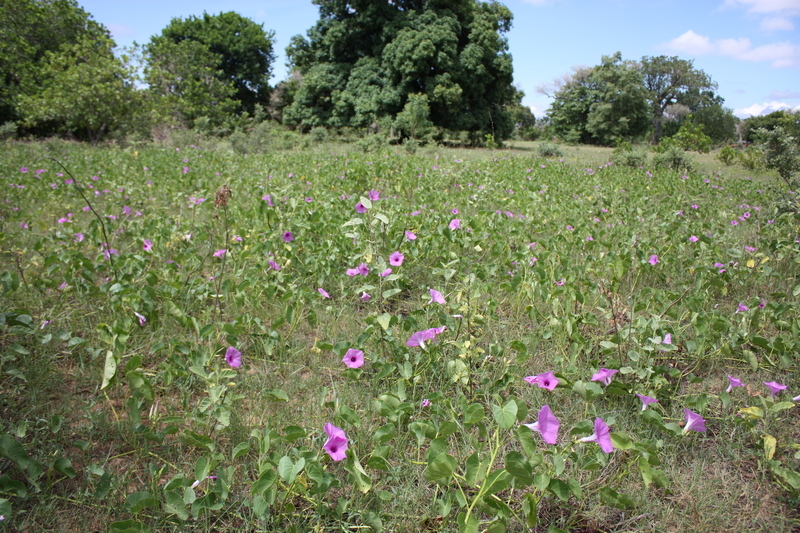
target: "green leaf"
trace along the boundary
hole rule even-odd
[[[142,491],[140,492],[135,492],[127,496],[126,501],[129,508],[132,513],[138,513],[144,509],[157,506],[157,500],[147,491]]]
[[[600,500],[607,505],[619,509],[625,509],[633,506],[634,502],[629,497],[614,490],[609,487],[602,487],[599,491]]]
[[[456,462],[455,458],[446,453],[442,453],[434,457],[428,464],[424,472],[425,478],[429,481],[447,483],[452,477],[456,467]]]
[[[783,410],[792,409],[797,405],[793,402],[786,401],[784,402],[779,402],[772,405],[768,410],[772,413],[777,413]]]
[[[215,449],[215,444],[213,440],[205,436],[190,430],[185,430],[179,437],[181,441],[185,444],[213,452]]]
[[[281,389],[268,389],[264,391],[268,397],[273,400],[280,401],[289,401],[288,394]]]
[[[305,460],[302,456],[294,463],[289,456],[283,456],[280,460],[278,466],[278,472],[280,476],[285,483],[290,484],[294,482],[298,474],[302,471],[305,466]]]
[[[271,467],[267,467],[260,475],[256,482],[251,485],[251,496],[262,495],[274,484],[278,477],[277,471]]]
[[[628,450],[633,448],[634,444],[629,435],[623,432],[611,432],[611,440],[614,447],[616,449]]]
[[[115,522],[109,526],[109,533],[150,533],[151,531],[149,527],[142,523],[132,519]]]
[[[523,486],[527,486],[533,484],[532,468],[525,457],[521,453],[514,451],[507,453],[505,460],[505,470],[520,482]]]
[[[457,518],[457,521],[459,529],[459,533],[478,533],[479,523],[478,518],[474,514],[470,514],[468,518],[466,513],[460,513]]]
[[[504,429],[509,429],[513,427],[516,422],[517,410],[517,405],[515,401],[511,400],[501,407],[497,405],[492,405],[493,416],[499,426]]]
[[[69,459],[64,457],[61,457],[55,461],[53,467],[57,472],[70,478],[73,478],[77,475]]]
[[[561,480],[557,479],[551,479],[547,487],[547,488],[561,500],[566,502],[569,498],[570,494],[570,489],[567,483]]]
[[[162,504],[162,508],[166,514],[173,514],[182,520],[187,520],[189,517],[189,513],[181,495],[173,491],[164,491],[164,501]]]
[[[242,442],[236,445],[232,453],[232,460],[236,461],[235,460],[247,454],[250,450],[250,446],[249,442]]]
[[[484,485],[483,492],[484,497],[502,491],[509,487],[512,477],[505,469],[500,469],[492,472],[488,477]]]
[[[525,518],[527,527],[534,528],[538,522],[538,502],[536,496],[530,492],[524,495],[522,501],[522,508]]]
[[[464,425],[471,426],[477,423],[482,420],[485,416],[485,411],[483,405],[476,403],[468,405],[464,412]]]
[[[350,479],[356,488],[356,489],[365,494],[372,488],[372,482],[370,477],[363,468],[353,450],[348,448],[347,452],[347,456],[344,467],[350,474]]]
[[[106,354],[103,373],[103,377],[101,386],[101,390],[103,390],[112,384],[116,375],[119,361],[118,357],[109,349]]]

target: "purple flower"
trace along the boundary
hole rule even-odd
[[[345,355],[342,360],[345,365],[350,368],[358,368],[364,365],[364,355],[363,351],[354,349],[350,348],[352,349],[348,349]]]
[[[454,215],[459,213],[458,209],[456,208],[455,208],[451,210],[451,213],[454,214]]]
[[[145,239],[143,242],[142,248],[144,251],[148,251],[152,250],[153,246],[153,242],[149,239]]]
[[[225,256],[227,251],[226,249],[218,249],[220,250],[216,250],[213,254],[213,257],[217,257],[220,258]]]
[[[591,379],[591,381],[598,381],[602,382],[606,386],[608,386],[612,380],[613,375],[619,371],[615,369],[609,369],[601,368],[599,372],[594,374]]]
[[[284,242],[288,243],[294,240],[294,236],[292,232],[290,231],[286,231],[282,234],[282,238]]]
[[[580,442],[597,442],[604,453],[608,454],[612,452],[614,448],[612,442],[611,443],[610,431],[606,423],[599,417],[594,420],[594,428],[595,432],[590,436],[579,439]]]
[[[358,274],[364,276],[368,275],[369,271],[369,269],[365,263],[360,263],[358,267],[357,268]]]
[[[317,288],[318,292],[325,298],[329,299],[330,297],[329,293],[322,288]]]
[[[263,200],[267,202],[268,206],[273,207],[274,207],[270,194],[267,194],[263,196],[262,199]]]
[[[368,210],[367,209],[360,201],[355,205],[355,209],[357,213],[364,213]]]
[[[685,435],[689,431],[706,432],[705,420],[698,414],[688,409],[684,409],[686,420],[683,432]]]
[[[29,229],[29,225],[26,222],[22,221],[24,222],[20,222],[20,228],[23,229]]]
[[[225,359],[228,364],[233,368],[237,368],[241,366],[241,352],[232,346],[227,348],[225,355]]]
[[[443,332],[446,328],[446,325],[439,328],[432,328],[416,332],[412,334],[406,344],[406,345],[411,347],[422,346],[424,347],[424,342],[435,339],[435,337]]]
[[[422,400],[421,404],[420,404],[422,408],[429,406],[431,404],[430,400],[426,398]]]
[[[729,382],[729,386],[726,390],[726,392],[730,393],[735,387],[740,387],[744,386],[743,382],[739,379],[730,375],[728,375]]]
[[[416,240],[417,236],[412,232],[407,230],[405,232],[405,237],[409,240]]]
[[[386,268],[385,270],[378,274],[381,277],[386,277],[388,276],[392,273],[392,269],[390,268]]]
[[[368,194],[368,197],[370,201],[376,201],[380,200],[380,192],[375,190],[370,190]]]
[[[323,446],[323,448],[333,461],[340,461],[346,457],[346,451],[348,447],[348,440],[344,431],[330,423],[326,423],[324,426],[324,430],[329,437]]]
[[[648,261],[651,265],[655,265],[659,263],[659,260],[658,255],[654,254],[653,255],[652,254],[648,260]]]
[[[531,385],[535,384],[542,388],[546,389],[550,391],[554,390],[560,381],[556,377],[552,371],[551,371],[534,376],[528,376],[523,379]]]
[[[26,167],[21,167],[20,170],[21,173],[26,173],[28,172],[28,168]]]
[[[446,302],[444,298],[440,292],[434,289],[430,289],[430,293],[431,299],[428,303],[437,303],[443,305],[446,303]]]
[[[461,229],[460,219],[452,219],[450,223],[449,224],[449,229],[453,230],[460,229]]]
[[[371,299],[371,295],[365,292],[363,292],[360,298],[362,302],[367,302]]]
[[[749,311],[749,309],[745,304],[741,303],[738,304],[737,312],[745,312]]]
[[[787,386],[781,384],[773,381],[771,382],[763,382],[770,390],[771,396],[773,398],[783,390],[787,389]]]
[[[649,404],[653,403],[658,402],[658,400],[654,398],[636,393],[636,395],[640,400],[642,403],[642,412],[646,409]]]
[[[270,259],[269,262],[270,268],[277,271],[281,270],[281,269],[280,265],[276,262],[274,260]]]
[[[672,338],[670,333],[666,333],[662,342],[662,344],[666,344],[671,345],[672,343]]]
[[[698,241],[700,239],[697,236],[693,235],[689,238],[689,241],[693,243]]]
[[[734,220],[731,221],[731,225],[735,226],[738,225],[738,221],[734,219]]]
[[[558,420],[554,415],[548,405],[544,405],[539,411],[537,421],[531,424],[522,424],[530,429],[539,433],[547,444],[553,445],[557,443],[558,433],[560,424]]]
[[[391,253],[389,259],[389,264],[393,266],[402,266],[404,259],[404,255],[398,251],[394,251],[396,252]]]
[[[146,317],[136,312],[134,312],[134,314],[138,319],[140,326],[144,326],[146,323],[147,322]]]

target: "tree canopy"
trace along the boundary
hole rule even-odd
[[[191,49],[202,56],[191,60],[200,70],[195,76],[203,77],[210,68],[223,87],[232,82],[234,92],[231,98],[236,102],[236,113],[254,113],[256,104],[265,105],[269,103],[269,82],[275,57],[273,50],[274,32],[265,32],[263,26],[234,12],[226,12],[216,15],[204,14],[200,17],[176,18],[157,36],[153,37],[147,47],[147,54],[161,63],[160,72],[162,79],[171,70],[162,68],[171,53],[176,52],[185,58],[188,48],[174,48],[184,41],[194,41],[203,45],[205,52],[196,47]],[[211,57],[216,58],[216,64],[207,63]],[[172,73],[178,72],[173,68]]]
[[[0,123],[20,120],[22,116],[17,106],[19,96],[37,91],[44,77],[49,76],[42,62],[48,53],[56,53],[64,47],[71,47],[83,39],[101,39],[109,37],[108,31],[79,6],[75,0],[0,0]]]
[[[305,129],[318,125],[364,127],[373,123],[393,119],[407,108],[410,99],[415,116],[427,106],[431,124],[443,129],[472,131],[478,134],[492,134],[498,139],[507,137],[514,127],[505,106],[513,101],[511,56],[504,35],[511,27],[512,14],[503,4],[473,0],[401,0],[390,2],[383,0],[314,0],[320,11],[320,19],[307,33],[307,38],[295,36],[287,50],[290,64],[302,77],[291,103],[283,111],[284,122]],[[403,123],[408,126],[407,113],[402,116]]]

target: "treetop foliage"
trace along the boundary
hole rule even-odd
[[[507,137],[513,126],[504,106],[512,101],[512,65],[505,34],[511,27],[512,14],[503,4],[473,0],[412,0],[393,2],[370,0],[313,0],[320,9],[320,19],[307,33],[307,38],[295,36],[287,50],[289,65],[304,75],[291,104],[284,111],[284,122],[306,129],[319,125],[364,127],[385,118],[394,118],[403,110],[410,96],[414,94],[417,109],[426,100],[432,124],[444,129],[491,133],[497,138]]]

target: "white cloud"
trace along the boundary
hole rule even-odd
[[[774,90],[766,97],[774,100],[783,99],[796,99],[800,98],[800,92],[779,90]]]
[[[767,17],[762,20],[759,27],[762,31],[770,32],[781,31],[790,31],[794,30],[794,25],[789,18],[779,17]]]
[[[749,39],[745,38],[712,40],[708,37],[695,33],[691,29],[680,36],[660,46],[662,48],[676,52],[680,52],[697,56],[702,55],[719,55],[741,60],[760,62],[770,62],[774,68],[800,67],[800,46],[788,42],[767,44],[753,48]]]
[[[782,12],[789,13],[796,13],[800,12],[800,0],[725,0],[725,6],[742,7],[746,7],[749,12],[756,13],[778,13]]]
[[[783,102],[774,101],[772,102],[766,102],[758,104],[754,104],[746,108],[739,109],[735,109],[733,113],[740,118],[746,118],[750,116],[756,116],[768,114],[781,109],[790,110],[800,110],[800,105],[793,106]]]

